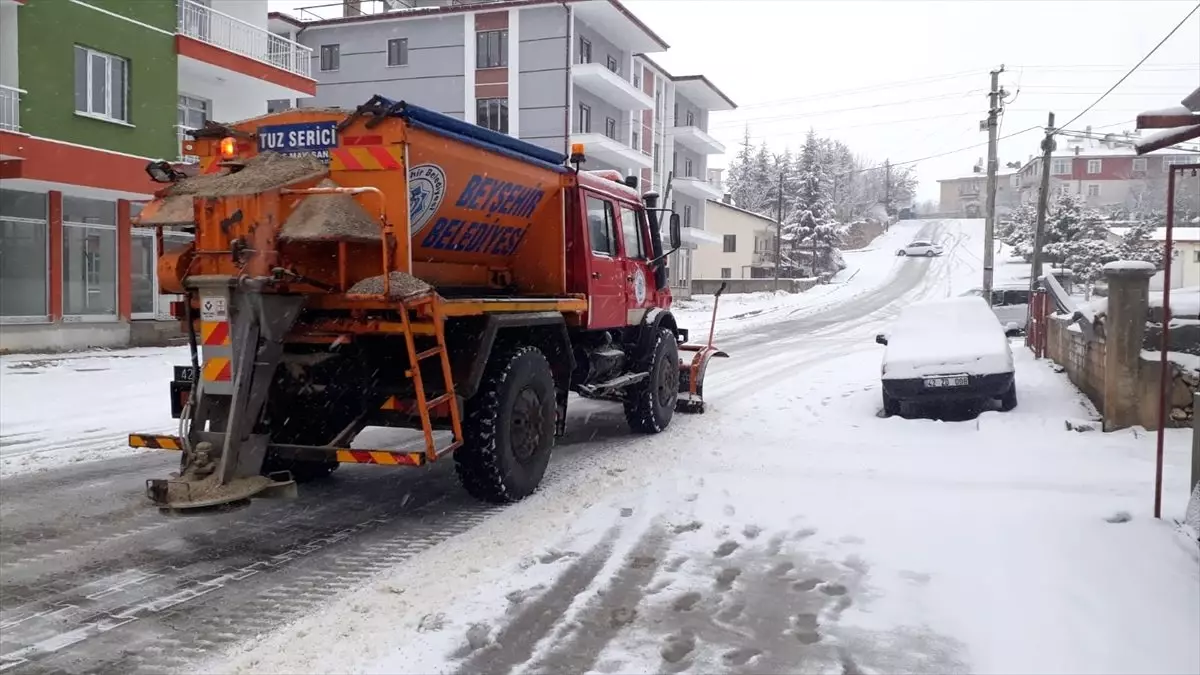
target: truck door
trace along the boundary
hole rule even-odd
[[[599,329],[622,327],[626,325],[625,271],[619,256],[618,225],[612,199],[594,194],[586,194],[585,201],[590,246],[588,290],[589,305],[588,328]]]
[[[651,248],[648,236],[649,229],[643,211],[626,204],[620,204],[618,208],[624,248],[623,262],[626,302],[626,325],[633,325],[641,322],[646,310],[656,306],[657,295],[654,278],[648,263]]]

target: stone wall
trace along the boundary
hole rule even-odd
[[[1095,405],[1098,411],[1104,409],[1105,342],[1101,336],[1094,342],[1088,342],[1079,329],[1071,329],[1071,324],[1064,318],[1051,316],[1047,328],[1047,356],[1065,368],[1068,377]]]
[[[771,292],[777,289],[793,293],[801,293],[817,285],[819,281],[813,278],[795,279],[786,279],[780,278],[777,287],[775,279],[693,279],[691,289],[692,295],[710,295],[715,293],[723,283],[727,284],[725,293]]]
[[[1095,342],[1087,342],[1081,331],[1070,329],[1071,324],[1063,317],[1051,316],[1047,328],[1047,356],[1063,367],[1070,380],[1091,400],[1098,410],[1104,410],[1106,342],[1100,335]],[[1172,380],[1168,389],[1169,402],[1167,427],[1185,427],[1191,424],[1195,414],[1193,395],[1200,386],[1200,373],[1173,362],[1168,362]],[[1138,365],[1139,374],[1137,391],[1133,393],[1138,403],[1138,424],[1151,431],[1158,427],[1158,409],[1161,363],[1157,358],[1142,357]],[[1103,326],[1098,332],[1102,336]]]

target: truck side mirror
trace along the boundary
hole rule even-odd
[[[877,344],[884,345],[888,345],[888,339],[886,334],[881,333],[876,335],[875,340]]]
[[[669,218],[670,234],[670,244],[672,250],[680,248],[682,244],[681,221],[679,214],[673,212]]]

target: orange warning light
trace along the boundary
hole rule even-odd
[[[221,139],[220,144],[220,153],[222,158],[226,159],[230,159],[236,156],[236,140],[232,137],[226,137]]]
[[[583,143],[572,143],[571,146],[571,155],[584,155],[585,148]]]

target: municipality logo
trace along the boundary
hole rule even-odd
[[[415,236],[427,225],[442,204],[446,191],[446,178],[443,169],[435,164],[423,164],[411,168],[409,172],[410,206],[410,236]]]

